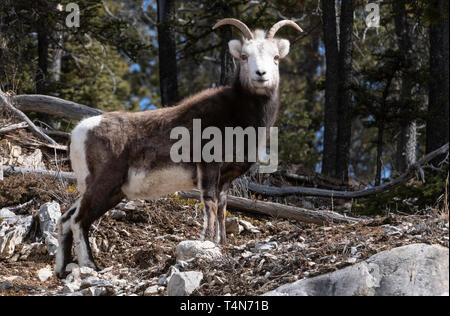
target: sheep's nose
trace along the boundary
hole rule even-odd
[[[258,70],[257,72],[256,70],[256,74],[261,77],[265,75],[266,73],[266,71],[262,71]]]

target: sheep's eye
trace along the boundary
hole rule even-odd
[[[248,59],[248,56],[246,55],[241,55],[241,59],[244,61]]]
[[[274,58],[274,60],[278,62],[280,60],[280,56],[278,55],[277,54]]]

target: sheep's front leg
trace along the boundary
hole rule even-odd
[[[227,196],[229,185],[228,183],[221,187],[221,189],[218,195],[218,223],[219,227],[218,232],[218,236],[215,238],[222,244],[226,244],[226,235],[225,220],[226,214],[227,200]]]
[[[202,236],[202,239],[206,240],[215,241],[215,234],[217,218],[217,201],[213,201],[208,195],[203,198],[204,200],[204,228]]]
[[[204,229],[202,235],[202,239],[210,240],[215,241],[216,232],[218,228],[217,226],[217,222],[218,202],[217,198],[218,186],[220,175],[220,166],[213,164],[203,164],[198,166],[199,188],[201,192],[201,199],[204,206]]]

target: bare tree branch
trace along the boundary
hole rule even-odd
[[[289,187],[276,187],[249,182],[248,187],[249,190],[255,193],[268,196],[281,197],[292,195],[301,195],[347,199],[360,198],[384,192],[389,191],[415,177],[415,173],[430,161],[439,156],[448,152],[449,148],[448,142],[447,144],[425,156],[412,166],[404,173],[390,182],[368,189],[357,191],[337,191],[295,186]]]
[[[15,167],[7,165],[3,165],[3,174],[6,176],[10,175],[23,174],[32,174],[47,177],[56,178],[60,178],[65,180],[71,183],[75,183],[76,181],[76,177],[74,173],[70,172],[64,172],[60,171],[60,172],[49,170],[30,169],[28,168]]]
[[[45,134],[41,132],[39,128],[21,111],[12,105],[10,101],[8,99],[9,97],[0,91],[0,106],[4,107],[8,109],[15,114],[21,119],[27,123],[33,134],[49,143],[53,145],[59,145],[52,138]]]
[[[17,130],[18,129],[28,128],[28,124],[26,122],[22,122],[17,124],[12,124],[2,128],[0,128],[0,134],[2,134]]]

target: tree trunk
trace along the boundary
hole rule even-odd
[[[175,0],[157,0],[158,27],[159,62],[160,83],[161,99],[162,106],[169,106],[175,104],[178,100],[177,62],[176,51],[176,42],[174,26],[175,20]]]
[[[49,43],[48,38],[47,31],[43,23],[38,23],[37,27],[38,47],[38,67],[35,84],[36,84],[36,94],[47,94],[47,86],[46,82],[48,77],[48,53]]]
[[[414,72],[417,64],[414,60],[414,50],[412,38],[411,29],[407,21],[406,5],[404,0],[398,0],[393,2],[393,9],[395,13],[395,29],[397,37],[398,45],[404,56],[401,80],[401,90],[400,94],[401,108],[400,117],[402,118],[399,139],[397,143],[396,156],[396,170],[403,173],[410,166],[416,162],[416,144],[417,142],[416,121],[409,118],[412,111],[410,109],[413,90],[414,84],[410,74]]]
[[[351,134],[351,123],[349,112],[351,101],[352,53],[353,49],[352,40],[353,16],[353,0],[343,0],[341,7],[341,16],[337,19],[337,4],[333,1],[322,1],[324,39],[326,52],[326,72],[325,95],[324,140],[324,146],[322,162],[322,172],[326,175],[334,177],[340,180],[344,183],[348,183],[349,154]]]
[[[310,42],[304,48],[305,60],[302,64],[299,70],[304,76],[306,85],[305,96],[306,102],[305,108],[308,113],[312,113],[314,110],[316,102],[317,88],[316,81],[317,83],[317,69],[320,65],[320,61],[318,52],[319,48],[319,34],[315,32],[316,33],[311,34],[309,38]]]
[[[384,124],[384,122],[380,122],[380,124],[378,128],[377,147],[377,165],[375,181],[375,186],[379,186],[381,184],[382,164],[383,144]]]
[[[59,24],[52,25],[49,21],[47,14],[54,14],[57,10],[62,11],[62,6],[51,1],[50,1],[37,8],[40,15],[38,19],[37,29],[38,39],[38,68],[36,76],[36,93],[44,95],[51,94],[51,92],[55,90],[54,84],[59,81],[61,72],[62,44],[62,26]],[[38,119],[56,129],[59,129],[59,123],[46,114],[38,113]]]
[[[430,74],[429,101],[427,123],[426,151],[431,152],[449,141],[449,47],[449,33],[448,0],[433,0],[431,6],[440,17],[432,23],[430,29]]]
[[[339,95],[338,122],[337,152],[336,171],[335,177],[344,183],[348,183],[349,154],[351,138],[351,119],[349,113],[352,101],[351,83],[352,77],[352,61],[353,45],[352,41],[353,27],[353,15],[354,9],[353,0],[342,0],[341,11],[339,41],[340,45],[339,50],[339,84],[338,91]]]
[[[417,133],[417,125],[415,120],[402,124],[400,132],[400,136],[397,144],[396,161],[396,168],[398,172],[403,172],[410,166],[416,162],[416,155]]]
[[[328,176],[335,177],[337,157],[337,148],[336,148],[338,133],[338,124],[337,120],[338,114],[338,96],[339,60],[339,54],[337,38],[336,19],[336,11],[334,1],[322,1],[323,21],[323,29],[325,49],[326,65],[325,97],[324,120],[324,144],[322,162],[322,173]]]
[[[220,28],[220,35],[222,42],[220,57],[221,63],[221,68],[219,84],[221,86],[231,85],[234,79],[234,62],[232,57],[229,51],[228,43],[232,38],[232,28],[229,24]],[[228,17],[233,16],[232,7],[228,4],[222,3],[222,17]]]
[[[50,65],[49,69],[50,71],[50,75],[52,83],[60,82],[63,51],[62,49],[63,45],[63,26],[60,23],[56,24],[51,36],[51,49],[52,47],[51,54]],[[62,7],[61,4],[56,4],[56,11],[62,11]]]
[[[392,84],[395,75],[395,71],[393,71],[390,77],[387,82],[383,92],[381,103],[380,112],[377,119],[378,123],[378,128],[377,151],[377,165],[375,181],[375,186],[379,186],[381,184],[382,164],[382,158],[384,147],[384,136],[386,116],[385,116],[387,104],[387,99],[389,95],[390,88]],[[408,168],[411,166],[409,164]]]

